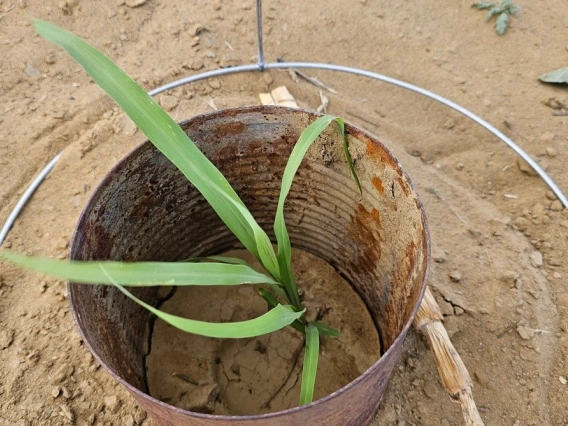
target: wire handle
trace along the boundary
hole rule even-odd
[[[256,0],[257,22],[257,44],[258,60],[257,64],[260,71],[263,71],[265,67],[264,54],[264,48],[263,31],[262,22],[263,18],[262,9],[262,0]]]
[[[484,426],[473,397],[472,390],[473,384],[470,376],[461,358],[452,343],[442,322],[443,316],[437,303],[428,286],[425,295],[414,322],[414,326],[425,334],[430,344],[441,380],[453,400],[460,404],[466,426]]]

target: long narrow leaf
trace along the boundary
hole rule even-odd
[[[265,232],[256,223],[253,218],[254,226],[251,227],[255,244],[256,253],[257,258],[260,262],[276,279],[280,279],[280,270],[277,258],[275,254],[270,240]],[[233,206],[237,211],[241,213],[243,218],[250,214],[244,204],[226,194],[223,194],[227,203]]]
[[[353,166],[351,157],[348,148],[344,128],[344,123],[342,120],[330,115],[326,115],[319,118],[309,125],[301,134],[289,158],[285,169],[283,175],[274,226],[274,230],[278,245],[277,257],[280,268],[280,277],[285,286],[293,305],[300,308],[300,301],[298,296],[297,285],[294,279],[291,269],[291,246],[287,229],[285,224],[284,213],[284,204],[292,185],[293,180],[298,169],[308,149],[334,119],[338,124],[343,139],[344,153],[348,162],[352,174],[360,189],[360,183]]]
[[[508,25],[510,19],[508,13],[504,12],[498,16],[495,26],[496,31],[500,36],[504,35],[507,29]]]
[[[348,164],[351,174],[354,180],[358,187],[360,193],[362,194],[362,187],[358,176],[355,170],[353,161],[349,151],[349,146],[347,136],[345,132],[345,126],[344,121],[338,117],[334,119],[338,123],[341,135],[342,134],[344,155]]]
[[[116,282],[122,285],[134,286],[181,285],[224,285],[257,284],[265,283],[275,285],[277,284],[273,279],[264,274],[260,273],[245,265],[218,263],[142,262],[129,263],[108,261],[68,261],[26,256],[3,250],[0,254],[0,258],[38,272],[79,283],[106,284],[112,284]]]
[[[306,343],[303,366],[301,382],[300,401],[300,405],[308,404],[312,402],[315,385],[319,354],[319,335],[318,328],[312,324],[309,324],[306,328]]]
[[[337,329],[331,327],[319,321],[315,321],[312,323],[316,328],[317,326],[320,335],[323,336],[330,336],[337,337],[341,334],[340,333]]]
[[[261,288],[258,291],[260,295],[264,298],[267,303],[269,308],[276,308],[279,304],[278,300],[269,292]],[[300,320],[296,320],[290,324],[292,327],[303,334],[305,333],[305,329],[304,325]]]
[[[296,312],[289,306],[279,305],[265,314],[252,320],[230,323],[213,323],[188,319],[163,312],[140,300],[122,286],[114,282],[113,284],[124,294],[128,297],[154,314],[159,318],[171,325],[185,332],[209,337],[220,338],[246,338],[258,336],[274,332],[288,325],[301,316],[303,312]],[[102,273],[106,275],[106,271],[102,265],[99,265]],[[107,275],[108,280],[113,281],[112,277]]]
[[[198,257],[188,258],[179,262],[190,262],[194,263],[205,262],[210,261],[223,263],[228,264],[240,265],[251,266],[245,260],[238,258],[223,256],[207,256],[203,257]]]
[[[472,4],[472,7],[474,7],[480,10],[487,9],[488,9],[494,6],[496,4],[492,2],[478,2]]]
[[[126,113],[149,139],[194,185],[198,189],[228,227],[250,252],[259,257],[259,251],[265,256],[266,251],[273,250],[268,238],[220,171],[213,165],[166,112],[141,88],[125,73],[107,57],[78,37],[48,22],[36,20],[34,26],[39,34],[62,47],[80,64],[100,87],[121,106]],[[279,275],[279,271],[273,264],[263,264],[276,279]],[[265,242],[260,251],[258,245],[259,241]],[[227,203],[227,198],[232,199],[234,203]],[[263,234],[267,237],[258,239]],[[238,210],[237,205],[243,208]]]

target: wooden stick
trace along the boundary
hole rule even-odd
[[[484,426],[473,398],[472,391],[473,384],[469,374],[464,364],[451,341],[442,322],[443,316],[436,301],[428,287],[414,322],[414,326],[425,334],[429,342],[434,355],[438,371],[443,384],[452,399],[460,404],[466,426]]]
[[[281,86],[276,88],[270,93],[260,93],[259,96],[262,105],[275,105],[295,108],[299,108],[294,98],[285,86]]]

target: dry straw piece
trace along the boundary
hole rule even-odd
[[[414,322],[414,326],[425,334],[429,342],[434,355],[438,371],[443,384],[452,399],[460,404],[466,426],[483,426],[484,424],[477,409],[472,393],[473,384],[469,374],[464,364],[451,341],[442,322],[443,316],[437,303],[428,286],[425,295]]]

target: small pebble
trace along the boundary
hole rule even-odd
[[[52,382],[57,384],[62,382],[69,378],[73,373],[74,369],[72,365],[66,364],[62,364],[54,373],[52,377]]]
[[[266,73],[263,73],[263,78],[264,82],[268,85],[271,85],[273,82],[273,78],[268,72],[264,72]]]
[[[440,310],[443,316],[449,316],[454,315],[454,309],[452,305],[448,302],[444,300],[441,300],[438,304],[440,308]]]
[[[71,410],[67,405],[61,405],[61,414],[68,420],[73,423],[75,418],[74,414]]]
[[[424,383],[424,392],[428,398],[435,399],[436,399],[436,386],[429,380]]]
[[[568,384],[568,380],[564,377],[563,376],[559,376],[559,380],[562,385],[564,385]]]
[[[555,211],[562,211],[564,208],[560,200],[554,200],[550,205],[550,210]]]
[[[451,281],[456,282],[460,282],[462,279],[462,275],[459,271],[455,270],[449,274]]]
[[[204,26],[200,24],[197,24],[195,25],[189,29],[189,35],[193,37],[198,36],[205,28]]]
[[[105,396],[104,398],[104,402],[106,409],[115,414],[119,411],[121,404],[120,405],[120,400],[114,395],[110,396]]]
[[[529,340],[533,338],[535,334],[534,329],[524,326],[517,326],[517,331],[521,338],[525,340]]]
[[[537,176],[537,172],[525,161],[522,158],[518,157],[517,160],[517,165],[519,169],[520,170],[530,176]]]
[[[12,344],[14,337],[14,330],[9,329],[5,329],[0,331],[0,350],[2,350],[7,348]]]
[[[529,254],[530,261],[532,266],[536,268],[543,266],[543,258],[542,254],[538,251],[534,251]]]
[[[508,270],[499,274],[499,275],[498,279],[503,282],[507,284],[511,287],[514,285],[518,277],[518,274],[514,271]]]
[[[122,418],[122,426],[133,426],[136,424],[134,419],[132,415],[130,414],[128,414]]]
[[[124,4],[129,7],[132,8],[138,7],[146,3],[148,1],[146,0],[125,0]]]
[[[214,89],[220,89],[221,85],[221,83],[217,80],[210,80],[209,82],[209,86]]]
[[[61,392],[62,396],[66,399],[70,399],[71,398],[71,394],[68,388],[64,387],[61,388]]]
[[[552,141],[555,137],[555,134],[552,132],[544,132],[540,137],[540,141],[544,142],[548,142]]]
[[[550,157],[556,157],[557,153],[556,149],[555,149],[551,147],[547,147],[546,150],[547,155]]]
[[[445,263],[447,260],[446,252],[442,249],[434,245],[432,248],[431,256],[435,263]]]
[[[141,409],[138,409],[134,414],[134,419],[137,425],[138,424],[142,424],[142,423],[147,417],[147,412]]]
[[[61,392],[61,388],[57,386],[52,389],[51,394],[53,398],[57,398],[60,394]]]
[[[159,102],[162,107],[163,108],[167,111],[170,111],[174,109],[178,104],[178,100],[175,96],[167,95],[162,95],[160,98]]]
[[[37,70],[33,65],[29,64],[28,64],[25,69],[26,74],[31,77],[35,76],[37,74]]]
[[[489,380],[486,374],[478,370],[474,371],[474,376],[477,381],[479,384],[484,386],[488,384]]]
[[[530,222],[529,221],[529,220],[521,216],[518,216],[513,222],[514,226],[520,231],[522,232],[526,230]]]

